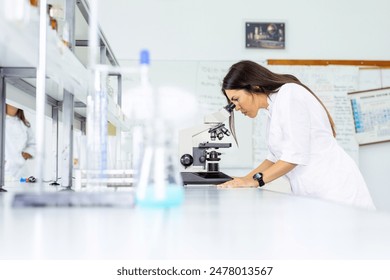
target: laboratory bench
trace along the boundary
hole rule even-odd
[[[202,259],[356,259],[390,259],[390,214],[385,212],[366,210],[319,200],[256,188],[221,189],[211,186],[187,186],[185,190],[185,199],[182,205],[167,209],[157,209],[134,207],[47,207],[13,208],[10,203],[15,192],[12,188],[6,193],[0,194],[0,259],[92,259],[96,260],[109,259],[135,259],[139,260],[154,259]],[[123,195],[133,195],[130,190]]]

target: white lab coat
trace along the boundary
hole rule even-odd
[[[33,156],[35,155],[35,146],[36,146],[34,134],[33,133],[31,127],[28,127],[17,117],[6,115],[5,147],[5,178],[8,180],[18,180],[22,177],[28,177],[33,174],[27,174],[26,165],[26,160],[22,157],[22,152],[26,152]]]
[[[364,180],[357,166],[350,156],[340,147],[333,136],[330,124],[326,113],[322,106],[310,92],[300,85],[290,83],[282,86],[278,92],[269,96],[267,135],[269,154],[267,159],[273,162],[281,160],[298,165],[286,175],[290,182],[293,194],[315,197],[371,209],[375,208]]]

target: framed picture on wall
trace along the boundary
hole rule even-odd
[[[245,22],[246,48],[252,48],[275,49],[285,49],[285,23],[275,22]]]
[[[361,145],[390,141],[390,87],[384,88],[353,92],[349,92],[348,94],[351,104],[357,141]]]

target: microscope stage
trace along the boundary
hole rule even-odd
[[[233,179],[233,178],[223,173],[218,171],[219,172],[181,172],[182,179],[184,185],[189,185],[189,184],[193,185],[202,184],[200,185],[209,184],[220,184]]]

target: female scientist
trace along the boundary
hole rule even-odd
[[[260,187],[284,175],[289,179],[291,189],[294,194],[319,198],[337,202],[371,209],[375,208],[364,180],[356,164],[338,144],[335,138],[335,125],[328,111],[318,97],[295,77],[291,75],[276,74],[261,66],[251,61],[241,61],[231,66],[223,81],[222,90],[229,102],[236,105],[235,109],[248,117],[255,118],[260,109],[266,109],[268,114],[267,133],[266,138],[268,142],[269,154],[263,162],[246,176],[237,178],[219,185],[219,187]],[[232,133],[235,139],[234,120],[233,113],[230,123]]]
[[[35,140],[29,123],[25,117],[23,110],[10,105],[6,103],[6,117],[5,150],[5,175],[8,180],[19,180],[22,175],[26,176],[25,172],[26,160],[33,158],[35,151]]]

